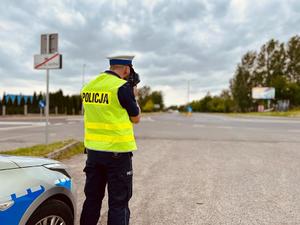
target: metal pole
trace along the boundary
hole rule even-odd
[[[86,64],[83,64],[82,71],[82,89],[84,87],[85,79],[85,72]],[[84,113],[84,109],[83,104],[82,102],[81,114],[83,115]]]
[[[187,106],[189,104],[190,100],[190,80],[188,80],[187,91]]]
[[[82,71],[82,89],[84,87],[85,79],[85,70],[86,64],[83,64]]]
[[[49,130],[48,132],[49,116],[49,102],[50,104],[49,99],[49,69],[47,69],[46,72],[47,85],[46,86],[46,120],[45,135],[45,144],[48,145],[48,134]]]
[[[48,132],[49,116],[49,69],[47,69],[46,72],[46,106],[45,111],[46,117],[45,134],[45,144],[48,145],[48,134],[49,130]],[[47,37],[46,53],[49,54],[49,40],[50,42],[49,38],[50,38],[48,34]]]

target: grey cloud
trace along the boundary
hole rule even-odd
[[[81,86],[82,64],[87,64],[86,73],[86,79],[91,78],[108,67],[108,63],[105,57],[114,53],[132,52],[137,54],[135,65],[143,80],[143,84],[150,85],[154,88],[161,85],[172,86],[176,90],[186,88],[186,81],[190,79],[195,87],[192,94],[196,96],[208,90],[215,92],[226,87],[242,54],[249,50],[259,50],[259,46],[271,38],[285,41],[290,37],[298,33],[297,27],[300,21],[300,16],[298,12],[300,5],[299,1],[294,0],[284,1],[251,1],[242,18],[238,18],[239,9],[230,7],[230,1],[225,0],[211,1],[199,1],[195,0],[183,1],[178,0],[168,1],[159,1],[151,8],[142,1],[127,0],[127,4],[117,4],[117,1],[69,0],[58,1],[34,0],[19,1],[15,0],[5,0],[0,3],[1,14],[0,19],[0,25],[9,22],[14,25],[12,29],[5,30],[0,32],[0,39],[11,40],[20,51],[20,55],[8,54],[4,49],[0,49],[0,75],[2,79],[0,90],[7,89],[12,79],[20,81],[13,84],[20,85],[20,90],[32,81],[44,91],[44,71],[34,71],[25,66],[33,62],[32,56],[39,53],[39,39],[41,33],[52,32],[58,32],[60,36],[60,51],[63,55],[64,61],[64,70],[51,72],[51,87],[77,93]],[[123,24],[129,27],[127,32],[120,30],[118,35],[107,31],[106,29],[116,29]]]

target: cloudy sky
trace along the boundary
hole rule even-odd
[[[223,89],[227,88],[229,80],[233,75],[236,65],[244,53],[249,50],[259,50],[260,46],[273,37],[285,43],[291,36],[299,34],[300,20],[300,0],[162,0],[29,0],[0,0],[0,96],[4,92],[12,94],[31,94],[35,91],[45,91],[46,84],[45,77],[45,71],[33,69],[33,55],[40,53],[40,34],[45,33],[59,33],[59,51],[63,56],[63,69],[50,71],[50,91],[61,89],[68,94],[78,94],[82,84],[82,72],[83,64],[87,65],[85,71],[85,81],[90,80],[109,66],[105,56],[119,54],[132,54],[136,55],[134,62],[135,69],[141,76],[142,81],[141,85],[149,85],[154,90],[163,90],[166,104],[184,104],[187,100],[187,84],[190,79],[191,99],[198,99],[207,93],[218,94]]]

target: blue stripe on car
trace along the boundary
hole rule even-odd
[[[14,205],[4,211],[0,211],[0,217],[1,225],[3,221],[3,225],[18,225],[20,220],[27,209],[33,202],[33,201],[41,195],[45,190],[44,186],[40,186],[39,190],[34,191],[33,192],[31,188],[26,190],[27,194],[20,197],[17,197],[17,193],[16,195],[15,193],[11,195],[11,200],[14,201]]]
[[[67,178],[65,179],[59,179],[55,181],[55,185],[58,186],[63,187],[69,190],[71,190],[71,179]]]

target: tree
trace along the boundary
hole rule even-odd
[[[297,83],[290,83],[288,84],[287,85],[286,90],[288,97],[287,99],[291,100],[290,101],[291,106],[294,106],[295,107],[300,105],[300,85]]]
[[[234,111],[234,102],[230,92],[230,90],[223,90],[220,95],[221,99],[223,99],[224,103],[224,107],[223,112],[230,112]]]
[[[287,66],[286,67],[286,71],[288,78],[288,80],[292,83],[296,83],[300,84],[300,35],[299,37],[298,35],[293,37],[288,41],[287,45],[286,54],[286,62]]]
[[[244,112],[249,111],[252,104],[251,97],[251,91],[254,83],[259,81],[255,81],[254,76],[254,72],[253,68],[255,64],[256,54],[255,52],[247,52],[243,57],[240,64],[238,64],[234,77],[230,82],[230,89],[235,103],[238,109],[238,111],[240,111]]]
[[[21,99],[18,107],[19,109],[19,113],[24,114],[24,109],[25,101],[24,96],[20,96]]]
[[[13,110],[13,104],[11,98],[8,98],[6,102],[6,110],[7,114],[13,114],[14,113]]]
[[[34,92],[33,96],[32,103],[30,104],[28,109],[30,113],[38,113],[39,111],[38,101],[38,97],[36,92]]]
[[[262,46],[260,51],[255,62],[256,64],[254,69],[253,84],[256,86],[260,85],[265,87],[272,86],[272,80],[278,76],[282,76],[284,75],[285,63],[285,52],[284,45],[282,42],[281,44],[277,41],[273,39],[272,39]]]
[[[7,94],[3,93],[3,98],[2,96],[1,102],[2,106],[5,105],[6,105],[6,95]],[[1,108],[1,110],[2,110],[2,109]]]
[[[160,111],[164,109],[164,105],[162,92],[160,91],[153,91],[150,96],[150,98],[152,101],[154,105],[154,109],[154,111]],[[160,108],[156,108],[155,106],[158,105],[159,107]]]
[[[212,99],[212,98],[209,92],[208,92],[204,98],[199,102],[199,111],[202,112],[208,112],[210,111],[210,107],[209,103]]]
[[[145,108],[145,111],[149,112],[150,108],[151,110],[152,111],[160,111],[164,109],[164,106],[163,95],[161,91],[155,91],[151,92],[151,88],[149,86],[145,86],[139,89],[138,90],[138,102],[143,112]]]
[[[154,104],[152,100],[153,99],[149,99],[146,103],[144,107],[141,109],[145,112],[152,112],[154,108]]]
[[[141,108],[143,108],[148,100],[149,100],[151,92],[151,88],[148,86],[143,86],[142,88],[138,89],[138,104],[139,104]]]

